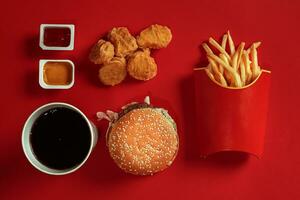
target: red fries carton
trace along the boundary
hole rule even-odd
[[[254,155],[259,158],[262,156],[264,145],[264,140],[266,129],[266,125],[268,109],[270,78],[270,71],[263,70],[256,80],[255,80],[250,84],[241,88],[230,88],[224,87],[211,80],[203,68],[194,72],[195,74],[195,83],[196,109],[197,121],[196,125],[199,136],[200,151],[203,157],[211,154],[223,151],[236,151],[245,152]]]

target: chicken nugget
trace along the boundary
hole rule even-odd
[[[102,66],[99,71],[99,78],[101,82],[105,85],[112,86],[116,85],[122,82],[125,78],[127,74],[126,66],[126,62],[124,58],[114,57],[109,63]]]
[[[151,57],[150,54],[149,50],[145,50],[143,51],[138,51],[133,54],[129,57],[127,68],[129,75],[134,78],[138,80],[143,80],[145,81],[151,79],[155,77],[157,73],[157,66],[155,62],[154,58]]]
[[[135,37],[132,36],[129,31],[126,27],[116,27],[118,28],[113,28],[110,32],[109,31],[108,38],[114,46],[115,48],[115,52],[116,56],[124,57],[132,53],[137,50],[138,46]]]
[[[121,65],[125,65],[126,67],[126,59],[123,57],[114,57],[111,61],[110,63],[117,63]]]
[[[114,46],[108,41],[107,41],[100,39],[92,48],[90,53],[89,56],[90,61],[94,63],[95,64],[105,64],[109,62],[114,56]]]
[[[141,32],[139,36],[137,38],[137,42],[139,46],[143,48],[147,48],[158,49],[167,47],[167,46],[170,42],[172,38],[172,34],[170,29],[166,26],[155,24],[156,25],[152,25],[142,31]]]

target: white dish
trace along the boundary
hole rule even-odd
[[[67,89],[71,88],[74,84],[75,80],[75,68],[74,64],[71,60],[63,59],[41,59],[39,62],[39,84],[42,88],[47,89]],[[67,85],[51,85],[47,84],[44,80],[44,65],[48,62],[66,62],[70,64],[72,68],[72,81]]]
[[[41,24],[40,27],[40,34],[39,43],[40,47],[44,50],[73,50],[74,48],[75,29],[75,26],[72,24]],[[65,47],[53,46],[48,46],[44,44],[44,37],[45,29],[48,28],[66,28],[70,29],[70,42],[69,46]]]

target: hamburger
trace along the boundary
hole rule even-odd
[[[177,154],[179,145],[179,141],[175,122],[165,109],[155,107],[150,104],[149,97],[146,97],[144,103],[133,103],[122,108],[122,109],[118,114],[111,111],[97,113],[98,118],[101,119],[105,118],[110,121],[106,136],[106,142],[111,157],[118,166],[120,168],[126,172],[137,175],[152,175],[169,167],[173,162]]]

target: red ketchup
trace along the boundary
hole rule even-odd
[[[44,45],[51,47],[68,47],[70,44],[70,39],[71,31],[69,28],[65,28],[49,27],[44,29]]]

